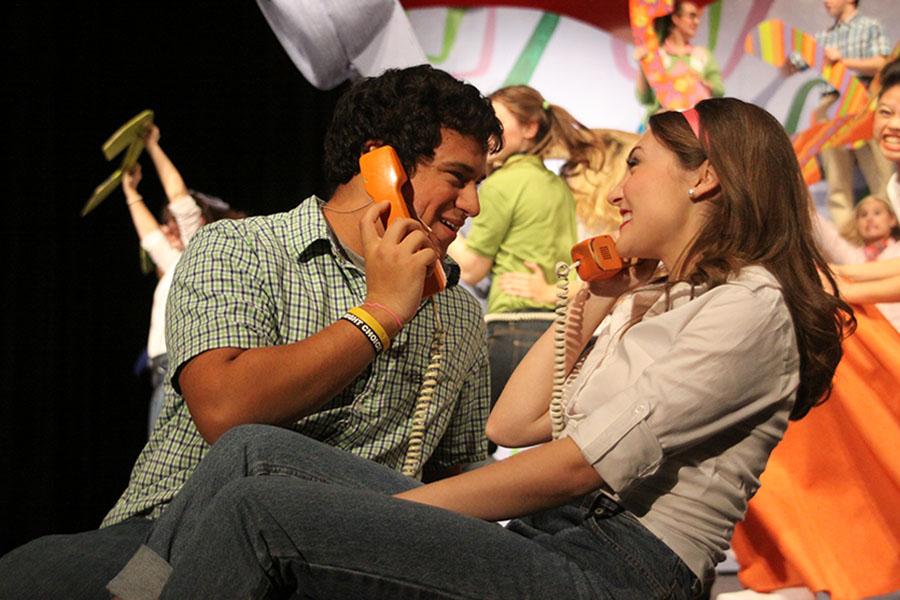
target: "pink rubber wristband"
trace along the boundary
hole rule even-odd
[[[383,310],[389,314],[395,321],[399,329],[403,329],[403,324],[401,320],[396,313],[386,306],[379,303],[365,302],[362,306],[364,307],[369,306],[375,308],[379,308]]]

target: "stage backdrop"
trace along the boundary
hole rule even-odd
[[[114,165],[102,159],[100,144],[122,123],[145,108],[155,109],[164,147],[192,187],[222,196],[240,208],[259,215],[291,208],[321,185],[321,140],[339,90],[317,91],[298,73],[254,3],[132,1],[118,4],[14,2],[5,10],[4,95],[4,217],[0,221],[0,254],[4,259],[0,370],[0,553],[39,535],[93,529],[124,488],[132,463],[143,445],[149,388],[146,376],[132,376],[131,366],[145,344],[154,279],[139,274],[137,243],[120,191],[84,220],[77,213],[95,186],[108,176]],[[569,0],[558,4],[587,9],[605,29],[533,8],[487,7],[458,11],[444,7],[410,8],[409,16],[431,62],[472,81],[487,93],[509,81],[532,84],[589,125],[635,130],[641,115],[632,93],[635,70],[627,40],[626,0]],[[778,17],[812,32],[830,24],[819,0],[726,0],[708,7],[698,42],[712,46],[725,72],[727,93],[760,102],[785,121],[794,97],[810,73],[779,82],[770,68],[742,53],[743,32],[760,19]],[[900,3],[896,0],[865,0],[863,10],[882,19],[893,41],[900,37]],[[145,158],[143,193],[153,207],[160,207],[162,192]],[[815,93],[802,103],[806,112]]]
[[[487,93],[507,84],[526,83],[538,89],[550,100],[565,107],[588,126],[637,130],[643,113],[634,97],[634,82],[637,71],[628,29],[626,1],[571,2],[509,1],[496,3],[475,1],[405,0],[410,21],[431,63],[468,80]],[[772,67],[743,51],[745,35],[764,19],[781,19],[790,25],[812,33],[827,28],[832,21],[819,0],[718,0],[708,3],[695,42],[713,50],[723,72],[726,94],[764,106],[791,129],[805,127],[820,92],[805,85],[817,75],[808,71],[785,79]],[[880,18],[892,43],[900,39],[900,3],[896,0],[867,0],[861,4],[861,13]],[[511,6],[558,5],[583,20],[538,9]]]

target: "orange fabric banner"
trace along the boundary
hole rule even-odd
[[[744,586],[760,592],[801,585],[816,591],[829,591],[833,600],[851,600],[900,590],[900,335],[874,306],[854,306],[858,321],[858,331],[844,342],[844,356],[836,372],[832,397],[801,420],[790,424],[782,442],[776,447],[761,478],[762,486],[750,503],[745,520],[736,527],[732,545],[741,568],[739,578]]]

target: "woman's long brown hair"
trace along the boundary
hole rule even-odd
[[[834,372],[842,356],[841,343],[843,335],[856,328],[852,309],[836,295],[826,292],[819,276],[820,271],[835,290],[836,286],[826,262],[816,247],[812,234],[811,203],[791,144],[781,124],[762,108],[731,98],[720,98],[701,101],[696,108],[700,116],[700,136],[695,136],[684,117],[676,112],[659,113],[650,118],[650,132],[666,147],[675,153],[682,167],[689,170],[698,169],[707,158],[718,177],[720,190],[709,201],[709,219],[688,250],[681,264],[690,265],[683,279],[693,284],[720,285],[744,266],[760,265],[768,269],[778,280],[793,321],[800,357],[800,382],[791,419],[801,418],[815,405],[825,400],[830,392]]]

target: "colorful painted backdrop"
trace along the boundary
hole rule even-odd
[[[566,107],[588,126],[637,130],[643,112],[634,97],[634,82],[637,72],[627,29],[627,3],[623,0],[601,0],[591,4],[603,14],[587,21],[538,9],[510,7],[474,2],[483,6],[467,8],[435,6],[435,0],[411,0],[404,3],[414,29],[431,62],[473,83],[486,93],[511,83],[527,83],[542,91],[550,100]],[[726,94],[748,100],[767,108],[792,132],[804,129],[818,94],[818,74],[810,71],[784,79],[773,67],[744,52],[744,38],[757,24],[766,19],[781,19],[791,26],[813,33],[829,26],[831,21],[820,0],[716,0],[707,6],[695,43],[705,45],[714,51],[725,77]],[[861,7],[863,13],[880,18],[892,43],[900,39],[900,3],[896,0],[867,0]],[[568,13],[586,15],[580,2]]]

